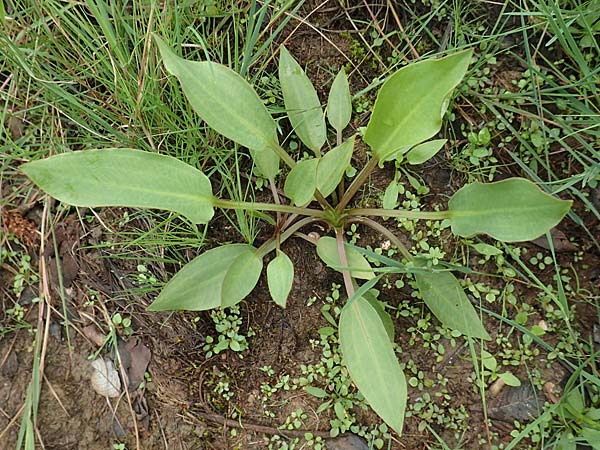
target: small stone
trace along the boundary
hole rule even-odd
[[[365,441],[356,435],[349,434],[336,438],[332,439],[328,439],[326,442],[328,450],[369,450],[369,448]]]

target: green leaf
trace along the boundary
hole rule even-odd
[[[243,146],[256,151],[270,150],[278,144],[276,129],[276,124],[264,104],[247,81],[234,71],[223,65],[208,61],[189,61],[179,57],[156,35],[155,40],[159,48],[165,67],[169,73],[177,77],[188,100],[195,111],[207,124],[221,134]]]
[[[376,310],[364,298],[360,298],[342,310],[339,327],[339,336],[343,359],[352,379],[373,410],[391,427],[398,433],[402,432],[403,421],[407,399],[407,387],[405,377],[397,360],[388,335]]]
[[[600,430],[592,428],[587,427],[583,427],[581,431],[581,436],[586,439],[586,440],[593,450],[600,450]],[[597,423],[593,425],[598,426]]]
[[[366,258],[357,251],[346,245],[345,249],[351,276],[355,278],[368,280],[375,277],[374,273]],[[332,237],[326,236],[320,238],[317,242],[317,253],[326,265],[339,271],[346,268],[341,264],[338,252],[336,239]]]
[[[344,68],[341,68],[334,80],[331,87],[328,98],[327,115],[329,122],[338,133],[341,133],[348,124],[350,122],[352,110],[351,98],[348,80]]]
[[[204,174],[195,168],[173,157],[131,149],[106,149],[104,150],[90,150],[61,154],[45,159],[24,164],[20,167],[26,175],[44,191],[61,201],[71,205],[92,207],[103,206],[119,206],[163,209],[180,213],[187,217],[194,223],[207,223],[213,216],[213,200],[210,181]]]
[[[273,179],[277,174],[279,170],[279,166],[280,158],[275,152],[271,151],[258,151],[250,148],[250,153],[254,162],[258,168],[261,175],[268,179]]]
[[[563,395],[563,402],[569,405],[575,412],[580,413],[585,409],[585,401],[583,396],[579,388],[580,387],[572,387],[568,392]]]
[[[399,187],[397,181],[392,181],[388,186],[385,191],[383,199],[383,209],[395,209],[398,204],[399,191]]]
[[[310,394],[315,397],[319,398],[323,398],[327,397],[327,392],[324,390],[320,388],[312,386],[305,386],[303,389]]]
[[[332,327],[328,326],[324,327],[322,327],[317,330],[320,336],[331,336],[335,334],[336,333],[336,329]],[[330,316],[331,320],[335,322],[331,316],[330,314],[327,319],[329,322],[329,318]]]
[[[223,280],[221,296],[221,302],[223,307],[228,307],[236,305],[252,291],[259,280],[263,265],[262,258],[257,256],[254,247],[249,247],[249,251],[241,253],[232,263],[229,267]]]
[[[432,312],[445,326],[458,331],[467,336],[489,340],[490,336],[484,328],[478,315],[454,275],[449,272],[420,272],[414,274],[417,285],[423,300]]]
[[[484,350],[482,350],[481,358],[483,366],[487,369],[493,372],[495,372],[496,368],[497,368],[497,362],[494,356],[488,352]]]
[[[484,243],[476,243],[478,244],[473,244],[472,246],[476,251],[482,255],[489,256],[493,256],[502,254],[501,250],[491,245]]]
[[[279,77],[285,105],[288,116],[295,132],[304,144],[318,155],[318,154],[326,139],[326,127],[325,120],[317,92],[301,67],[284,46],[281,45],[279,65]]]
[[[577,450],[578,445],[575,439],[572,435],[570,431],[564,431],[559,439],[556,444],[555,450]]]
[[[346,170],[350,163],[354,147],[354,135],[342,144],[332,149],[328,152],[319,160],[316,176],[316,182],[317,188],[325,198],[333,192],[344,176]]]
[[[526,241],[535,239],[542,235],[560,222],[569,210],[572,202],[557,199],[543,192],[533,183],[528,180],[520,178],[512,178],[498,182],[483,184],[478,182],[466,185],[454,194],[449,202],[450,219],[452,230],[455,234],[465,237],[469,237],[479,233],[485,233],[501,241],[510,242]]]
[[[278,255],[271,261],[267,267],[267,280],[270,294],[275,303],[284,308],[285,308],[287,299],[292,287],[294,276],[294,267],[292,262],[286,254],[280,251]]]
[[[406,154],[406,158],[410,165],[416,165],[421,164],[427,161],[438,153],[442,149],[444,145],[447,141],[447,139],[439,139],[425,142],[414,147]]]
[[[600,419],[600,409],[596,408],[589,408],[586,413],[585,416],[587,418],[594,421],[599,421]]]
[[[370,304],[376,311],[379,316],[391,342],[393,343],[395,339],[395,328],[394,323],[389,313],[386,311],[383,303],[377,299],[376,295],[373,294],[372,291],[367,291],[362,298],[363,298],[369,302]]]
[[[498,375],[499,378],[503,380],[506,385],[516,387],[521,386],[521,382],[516,376],[509,372],[505,372],[503,373]]]
[[[316,413],[319,414],[324,411],[328,409],[329,409],[330,406],[332,402],[332,400],[327,400],[327,401],[322,403],[316,410]]]
[[[292,200],[294,204],[298,206],[307,204],[312,200],[316,187],[317,168],[319,160],[315,158],[299,161],[290,172],[287,177],[284,186],[284,192],[286,196]]]
[[[347,415],[343,405],[342,405],[341,401],[336,401],[334,404],[334,411],[338,420],[343,421],[345,420]]]
[[[375,155],[382,161],[386,160],[400,148],[413,146],[430,138],[440,130],[445,109],[444,104],[452,91],[465,75],[472,55],[472,50],[467,50],[436,60],[427,60],[409,65],[399,70],[386,81],[380,90],[364,138],[365,142],[371,146]]]
[[[254,247],[244,244],[231,244],[212,249],[203,253],[184,266],[165,286],[157,298],[149,307],[148,311],[175,310],[184,310],[197,311],[232,305],[242,300],[254,287],[258,280],[260,273]],[[248,274],[240,274],[240,264],[249,264]],[[238,283],[238,286],[224,286],[226,281]]]

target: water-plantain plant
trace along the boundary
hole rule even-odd
[[[227,244],[208,250],[184,266],[165,286],[149,310],[201,310],[236,305],[254,289],[263,270],[263,262],[269,253],[276,252],[265,270],[271,299],[284,308],[294,280],[294,264],[279,246],[305,226],[318,221],[327,224],[336,237],[323,236],[316,243],[317,253],[326,264],[342,273],[348,298],[339,318],[339,337],[344,362],[354,382],[376,413],[400,434],[407,397],[406,381],[392,346],[389,316],[369,292],[380,277],[361,253],[344,241],[344,228],[356,221],[376,229],[397,246],[404,257],[404,264],[397,264],[398,270],[412,273],[422,299],[441,323],[474,339],[490,339],[482,321],[452,273],[429,267],[406,250],[399,238],[369,216],[448,220],[455,235],[467,237],[482,233],[504,242],[536,239],[558,223],[570,209],[570,202],[553,198],[526,179],[512,178],[490,184],[470,183],[453,194],[445,211],[411,211],[400,209],[368,209],[351,207],[351,200],[376,168],[388,161],[419,165],[438,153],[446,140],[430,140],[440,130],[452,91],[464,77],[472,57],[472,51],[457,52],[440,59],[430,59],[408,65],[391,75],[380,89],[363,140],[370,148],[370,158],[346,188],[343,180],[355,149],[355,136],[342,140],[352,112],[348,80],[342,69],[331,86],[325,114],[314,87],[298,63],[283,46],[280,51],[279,74],[286,112],[295,133],[313,157],[296,161],[280,146],[277,124],[251,85],[233,70],[211,61],[193,62],[178,57],[160,38],[155,38],[166,70],[177,78],[192,107],[209,126],[227,138],[248,149],[261,174],[271,182],[274,203],[241,202],[213,196],[210,179],[198,169],[172,157],[131,149],[104,149],[65,153],[23,165],[22,169],[40,188],[63,202],[78,206],[115,206],[160,208],[181,214],[196,224],[208,224],[216,208],[277,212],[273,236],[258,248],[247,244]],[[276,177],[282,172],[277,181],[283,181],[284,199],[276,188]],[[328,134],[327,121],[334,131]],[[282,162],[288,169],[279,170]]]

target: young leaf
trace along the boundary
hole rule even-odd
[[[350,122],[352,110],[351,98],[348,80],[344,68],[341,68],[334,80],[331,87],[328,98],[327,115],[329,122],[338,133],[341,133],[348,124]]]
[[[291,170],[286,179],[284,186],[284,192],[286,196],[292,200],[294,204],[298,206],[306,204],[312,200],[316,187],[317,168],[319,160],[315,158],[311,159],[303,160],[297,163],[295,167]]]
[[[490,336],[484,328],[478,315],[454,275],[449,272],[420,272],[414,274],[417,286],[425,303],[436,317],[447,327],[458,331],[467,336],[489,340]]]
[[[364,298],[359,298],[343,309],[341,314],[339,328],[339,337],[343,361],[347,368],[353,381],[374,411],[390,426],[398,433],[401,433],[407,397],[407,389],[405,377],[397,360],[388,335],[376,310]]]
[[[559,223],[569,210],[572,203],[571,201],[559,200],[541,191],[535,184],[528,180],[520,178],[511,178],[502,181],[486,184],[476,182],[465,186],[455,193],[449,201],[450,219],[452,230],[455,234],[465,237],[469,237],[479,233],[485,233],[501,241],[508,242],[528,241],[537,238]]]
[[[398,204],[399,190],[398,184],[394,179],[388,186],[385,191],[383,199],[383,208],[388,209],[395,209]]]
[[[521,386],[521,382],[516,376],[509,372],[505,372],[500,374],[499,373],[498,377],[503,380],[503,381],[506,385],[516,387]]]
[[[316,176],[316,182],[317,188],[325,198],[332,193],[340,182],[346,170],[350,163],[354,147],[354,136],[353,136],[340,145],[332,149],[328,152],[319,160]]]
[[[406,154],[406,158],[410,165],[415,165],[422,164],[434,156],[442,149],[444,145],[447,141],[447,139],[440,139],[426,142],[418,145],[414,147]]]
[[[367,260],[359,252],[345,245],[345,249],[351,276],[355,278],[368,280],[375,277],[375,275]],[[337,270],[346,269],[341,264],[338,252],[336,239],[332,237],[326,236],[320,238],[317,243],[317,253],[326,265]]]
[[[249,247],[249,251],[241,253],[232,263],[229,267],[223,281],[221,295],[221,301],[222,307],[228,307],[236,305],[252,291],[258,282],[263,266],[262,258],[257,256],[253,247]]]
[[[291,123],[294,130],[303,143],[317,154],[325,142],[326,138],[326,127],[325,120],[319,99],[316,91],[310,80],[306,75],[301,67],[284,46],[280,46],[279,77],[286,110]]]
[[[176,55],[159,37],[155,36],[164,64],[168,72],[177,77],[188,100],[195,111],[207,124],[221,134],[243,146],[256,151],[269,151],[278,144],[276,129],[276,124],[263,103],[249,83],[234,71],[223,65],[217,63],[206,61],[199,62],[186,60]]]
[[[180,213],[189,218],[193,223],[207,223],[213,215],[211,182],[204,174],[195,168],[173,157],[131,149],[105,149],[80,151],[56,155],[49,158],[24,164],[20,167],[28,177],[43,190],[59,200],[71,205],[92,207],[105,206],[141,207],[163,209]]]
[[[318,398],[324,398],[327,396],[327,392],[324,390],[320,388],[311,386],[305,386],[303,389],[310,394]]]
[[[277,174],[279,170],[279,164],[280,158],[275,152],[271,151],[257,151],[253,149],[250,149],[250,153],[254,162],[258,168],[261,175],[268,179],[273,179]]]
[[[292,262],[286,254],[280,251],[278,255],[271,261],[267,267],[267,280],[270,294],[275,303],[284,308],[293,283],[294,275],[294,267]]]
[[[437,60],[427,60],[409,65],[399,70],[386,81],[380,90],[363,140],[371,146],[375,155],[382,161],[386,160],[400,148],[413,146],[420,143],[436,134],[441,127],[444,104],[451,92],[464,77],[473,52],[468,49]]]
[[[493,372],[495,372],[495,371],[497,367],[497,362],[494,356],[488,352],[484,350],[482,350],[481,359],[483,366],[487,369]]]
[[[491,245],[483,243],[479,243],[471,245],[476,251],[482,255],[487,256],[493,256],[497,255],[502,254],[501,250]]]
[[[253,289],[257,282],[260,272],[258,264],[254,259],[256,248],[245,244],[231,244],[212,249],[203,253],[184,266],[165,286],[157,298],[149,307],[148,311],[179,310],[200,311],[225,306],[230,306],[239,302]],[[247,263],[251,265],[248,275],[239,274],[239,267],[241,263]],[[224,287],[225,280],[239,284],[236,286]],[[232,268],[232,274],[228,275]]]

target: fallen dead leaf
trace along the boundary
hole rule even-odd
[[[88,325],[81,330],[87,339],[88,339],[98,347],[102,347],[105,341],[106,337],[103,333],[99,331],[95,325]]]
[[[25,122],[20,118],[14,115],[9,114],[6,121],[6,125],[10,133],[13,140],[17,140],[23,136],[25,127]]]
[[[142,340],[135,338],[126,342],[119,340],[118,347],[119,354],[123,368],[127,376],[127,385],[129,390],[135,390],[144,379],[145,373],[151,358],[151,350],[140,341]]]
[[[91,377],[91,383],[94,390],[100,395],[111,398],[119,397],[121,393],[121,382],[118,374],[113,365],[112,361],[103,358],[99,358],[91,362],[94,371]]]
[[[578,251],[578,247],[573,244],[563,232],[555,228],[550,232],[552,238],[552,242],[555,252],[574,252]],[[545,235],[531,241],[531,242],[537,246],[550,251],[550,245]]]
[[[490,406],[489,413],[490,418],[510,423],[516,420],[523,423],[538,417],[540,415],[544,401],[543,397],[529,384],[524,384],[517,387],[508,386],[504,388],[502,393],[496,402]]]
[[[550,402],[554,403],[558,403],[561,399],[556,395],[558,390],[555,384],[551,382],[546,382],[544,385],[544,393]]]

